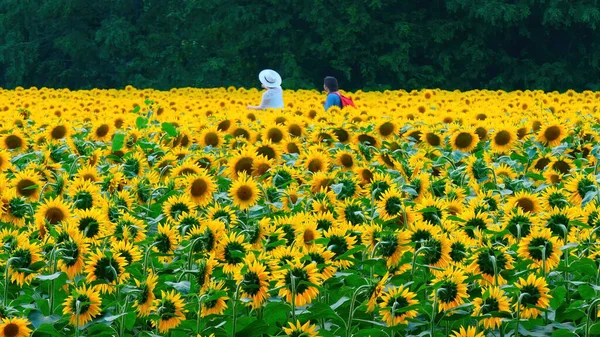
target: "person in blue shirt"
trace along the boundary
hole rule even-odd
[[[332,106],[338,106],[341,110],[342,106],[342,102],[340,97],[337,93],[339,89],[338,80],[333,77],[329,76],[324,79],[324,89],[327,93],[327,97],[324,106],[325,112]]]
[[[263,88],[267,90],[262,94],[262,100],[260,106],[247,106],[248,109],[257,110],[269,109],[274,108],[284,108],[283,96],[282,87],[281,89],[282,80],[281,76],[273,70],[269,69],[265,69],[259,73],[259,79],[261,83]]]

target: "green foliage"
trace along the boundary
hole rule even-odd
[[[100,0],[92,2],[81,0],[5,0],[0,3],[0,75],[0,86],[11,88],[19,86],[86,88],[122,87],[126,85],[163,89],[188,86],[205,87],[230,86],[258,87],[257,73],[268,66],[282,73],[285,88],[319,88],[325,75],[337,75],[344,89],[430,88],[469,89],[474,88],[567,90],[600,89],[600,45],[595,37],[600,24],[600,11],[597,0],[521,0],[517,1],[481,0],[383,1],[379,0],[337,1],[312,0],[301,3],[290,0],[251,2],[235,0],[199,0],[132,1]]]

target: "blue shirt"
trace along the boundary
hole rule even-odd
[[[325,111],[326,111],[332,106],[337,106],[340,108],[342,108],[342,103],[340,98],[337,94],[331,93],[329,93],[326,99],[324,106]]]

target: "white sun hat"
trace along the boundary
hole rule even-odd
[[[259,73],[259,79],[261,83],[270,88],[275,87],[279,87],[282,83],[282,79],[280,75],[275,71],[270,69],[265,69]]]

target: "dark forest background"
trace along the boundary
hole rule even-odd
[[[493,89],[600,90],[600,5],[598,0],[389,0],[264,0],[0,0],[0,87],[16,87],[121,88],[130,83],[139,88],[206,87],[229,86],[259,87],[257,75],[262,68],[273,68],[282,74],[285,88],[320,88],[325,75],[337,76],[343,88],[349,90],[413,89],[437,87],[447,89],[489,88]]]

